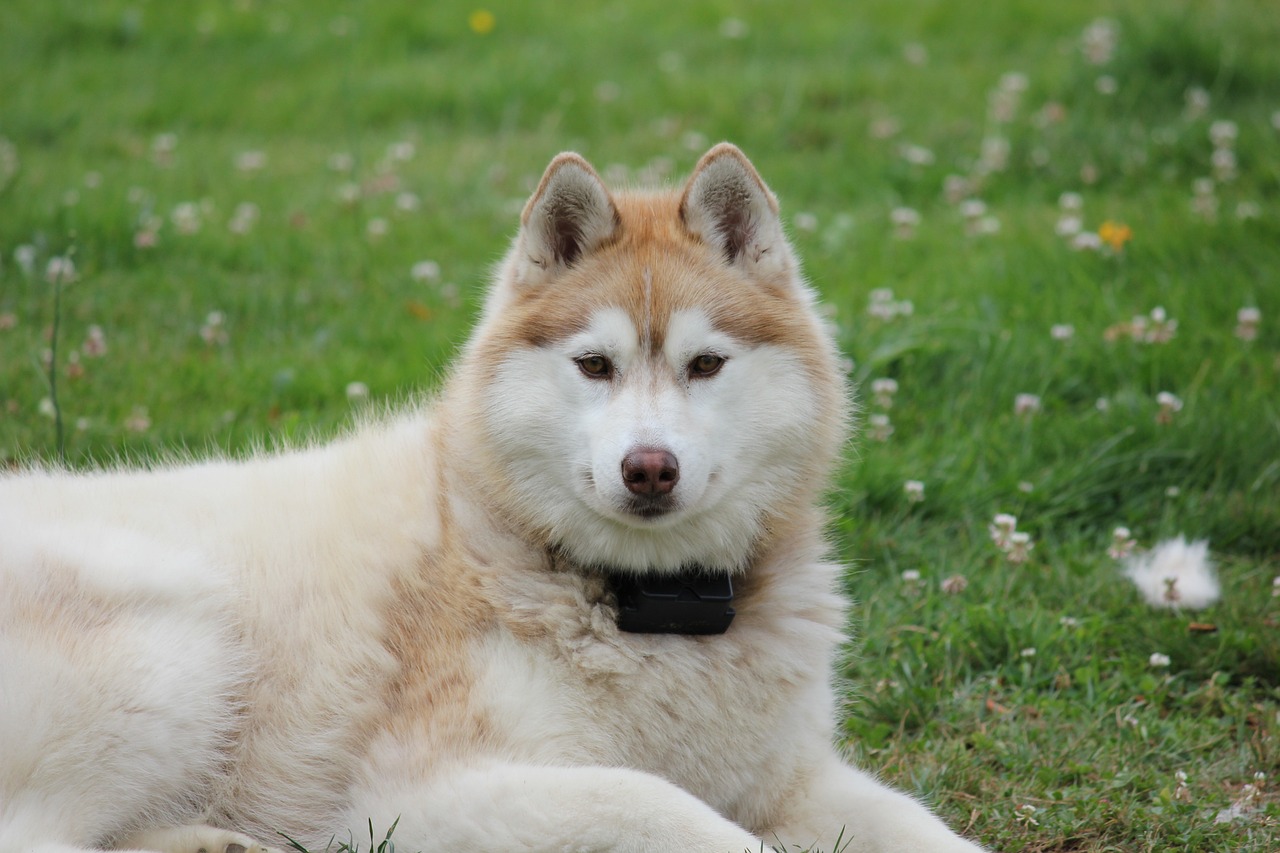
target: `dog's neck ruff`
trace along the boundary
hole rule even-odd
[[[709,571],[696,566],[670,574],[656,575],[604,570],[603,575],[616,597],[618,609],[617,626],[622,631],[632,633],[697,635],[715,635],[725,633],[734,617],[732,579],[727,573]]]

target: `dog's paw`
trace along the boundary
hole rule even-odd
[[[204,825],[186,826],[144,830],[128,837],[117,844],[117,849],[155,851],[159,853],[282,853],[275,848],[268,847],[243,834]]]

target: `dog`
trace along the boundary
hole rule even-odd
[[[475,329],[435,398],[406,412],[370,418],[333,443],[230,459],[81,472],[29,467],[0,480],[0,853],[112,849],[197,853],[257,853],[290,840],[317,850],[366,826],[404,850],[653,851],[837,850],[948,853],[978,852],[919,803],[847,764],[833,745],[839,698],[832,681],[846,620],[840,566],[828,559],[822,499],[847,437],[851,404],[836,345],[784,233],[776,198],[740,150],[725,142],[706,152],[681,190],[612,192],[580,155],[555,156],[523,211],[518,235],[497,270]]]

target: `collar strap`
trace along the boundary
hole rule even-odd
[[[671,575],[637,575],[612,572],[605,575],[618,603],[618,627],[621,631],[634,633],[702,635],[724,634],[734,617],[732,580],[728,574],[707,572],[697,567]]]

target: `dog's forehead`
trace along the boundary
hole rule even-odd
[[[717,327],[706,310],[700,307],[686,307],[674,309],[657,324],[652,316],[643,314],[637,315],[621,306],[608,306],[595,310],[582,330],[568,339],[572,348],[601,349],[620,356],[633,357],[664,352],[672,356],[682,357],[692,350],[726,345],[736,339],[731,332]]]

